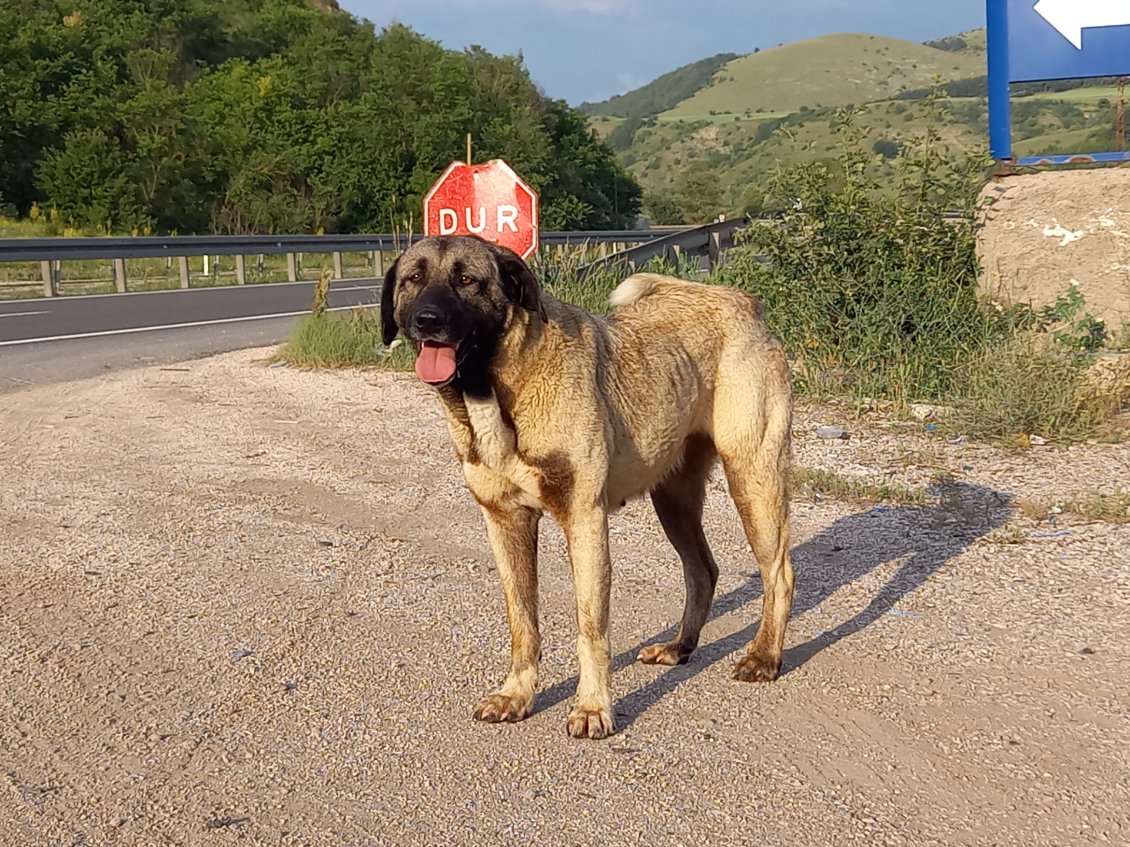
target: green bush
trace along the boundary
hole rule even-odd
[[[977,269],[971,211],[981,179],[981,161],[953,161],[931,129],[918,145],[907,143],[904,155],[893,162],[899,191],[887,191],[867,169],[873,155],[852,123],[852,112],[842,109],[835,118],[841,142],[839,157],[776,171],[767,192],[787,211],[779,224],[750,227],[720,278],[756,293],[766,304],[770,324],[795,357],[799,388],[809,392],[887,397],[901,401],[944,398],[953,388],[958,365],[983,349],[998,330],[999,319],[979,305],[976,287]],[[942,213],[956,206],[968,211],[961,221],[943,221]]]
[[[979,297],[974,225],[977,199],[991,163],[986,156],[952,156],[932,125],[921,138],[903,144],[903,155],[889,163],[895,176],[895,191],[868,167],[873,156],[849,109],[838,112],[835,123],[841,141],[839,157],[775,171],[768,193],[785,212],[778,225],[756,224],[748,229],[715,279],[753,292],[765,302],[769,326],[790,351],[797,391],[806,395],[889,399],[900,405],[926,400],[953,406],[946,430],[1007,442],[1023,434],[1068,441],[1111,435],[1111,419],[1130,404],[1124,381],[1100,387],[1087,375],[1109,337],[1103,323],[1086,312],[1082,294],[1074,285],[1056,303],[1038,310],[996,307]],[[938,108],[936,95],[924,103],[931,110]],[[943,213],[958,210],[957,220]]]

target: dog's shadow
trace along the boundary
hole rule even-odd
[[[858,580],[885,563],[905,559],[892,577],[853,616],[806,642],[784,650],[782,676],[798,668],[826,648],[858,632],[888,613],[897,613],[896,604],[983,535],[1004,524],[1010,510],[1010,496],[984,487],[960,483],[946,486],[939,506],[874,508],[844,518],[793,549],[792,559],[797,578],[792,617],[813,609],[840,588]],[[615,708],[619,729],[624,729],[682,683],[745,647],[756,633],[760,618],[754,618],[747,627],[714,642],[701,644],[685,665],[657,669],[656,679],[619,699]],[[715,599],[710,617],[714,618],[753,606],[761,597],[761,579],[755,574],[745,584]],[[613,657],[614,671],[621,671],[636,661],[639,650],[648,645],[673,639],[677,623]],[[574,676],[557,683],[537,696],[537,711],[551,707],[575,694],[578,678]]]

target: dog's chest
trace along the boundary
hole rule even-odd
[[[465,467],[479,466],[493,473],[488,475],[471,471],[468,475],[476,489],[489,484],[488,480],[493,477],[496,484],[504,481],[524,494],[524,505],[540,508],[542,504],[542,474],[522,459],[517,450],[517,434],[505,418],[494,394],[484,399],[465,397],[466,419],[452,423],[452,434],[458,444]],[[494,500],[504,496],[502,492],[475,490],[477,496],[488,495],[487,499]]]

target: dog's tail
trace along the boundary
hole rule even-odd
[[[611,293],[609,297],[609,304],[614,308],[624,307],[635,303],[654,292],[660,287],[667,284],[684,285],[700,285],[702,284],[653,273],[638,273],[630,276],[621,282]]]

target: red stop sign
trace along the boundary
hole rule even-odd
[[[424,198],[424,235],[476,235],[511,249],[524,259],[532,255],[538,247],[538,195],[502,160],[497,159],[472,166],[459,161],[452,163]]]

